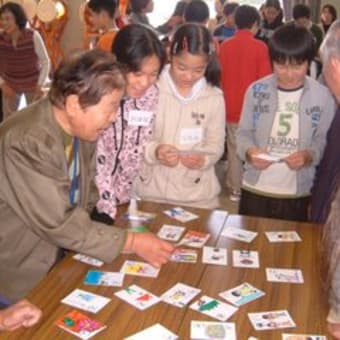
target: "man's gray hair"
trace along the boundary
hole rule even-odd
[[[334,57],[338,59],[340,59],[340,19],[336,20],[336,22],[335,20],[329,29],[321,45],[320,50],[320,54],[323,64],[325,64],[329,63],[330,59]]]

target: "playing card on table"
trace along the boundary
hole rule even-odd
[[[94,258],[83,254],[77,254],[73,256],[73,259],[80,261],[80,262],[94,266],[100,267],[101,266],[105,263],[104,262],[100,260]]]
[[[238,308],[207,296],[203,296],[196,301],[189,307],[192,309],[207,315],[213,318],[217,319],[221,321],[225,321],[233,315],[238,309]]]
[[[188,304],[195,296],[199,294],[201,290],[197,288],[196,288],[182,283],[178,283],[175,285],[167,291],[161,296],[161,300],[165,302],[181,308]]]
[[[273,311],[254,313],[248,313],[248,316],[255,330],[267,330],[272,329],[289,328],[296,327],[294,322],[286,310],[276,310],[278,311]]]
[[[175,242],[179,240],[183,233],[185,229],[185,227],[172,225],[164,224],[158,232],[157,235],[161,238],[169,241],[173,241]]]
[[[59,327],[81,339],[87,340],[106,328],[107,326],[100,322],[92,319],[76,310],[73,310],[61,318],[54,323]]]
[[[255,232],[238,228],[228,226],[224,228],[221,234],[223,236],[240,241],[242,241],[248,243],[252,242],[258,234],[259,233]]]
[[[154,277],[154,278],[158,276],[160,269],[156,268],[151,265],[147,263],[138,261],[126,260],[123,265],[120,271],[120,272],[125,274],[138,276],[149,277]]]
[[[113,286],[122,286],[124,278],[124,274],[122,273],[113,272],[97,271],[90,270],[87,274],[84,281],[84,284],[91,285]]]
[[[183,245],[196,248],[200,248],[203,247],[210,237],[210,234],[192,230],[189,230],[184,236],[181,240],[182,241],[178,242],[177,246]]]
[[[303,283],[304,281],[302,271],[298,269],[293,269],[273,268],[266,268],[266,273],[267,281],[274,282],[298,283]]]
[[[156,340],[177,340],[178,336],[170,331],[166,328],[160,324],[156,324],[152,326],[145,329],[144,330],[126,338],[123,340],[149,340],[151,339]]]
[[[165,214],[183,223],[193,220],[198,218],[198,216],[180,207],[177,207],[164,211]]]
[[[274,243],[283,242],[299,242],[302,240],[296,231],[281,231],[275,232],[277,231],[274,232],[265,232],[267,239],[268,237],[269,242],[276,242]]]
[[[140,287],[136,285],[132,285],[127,288],[122,290],[115,293],[116,296],[137,308],[138,309],[143,310],[148,308],[159,302],[160,300],[158,297]]]
[[[326,336],[318,335],[314,335],[296,334],[291,334],[286,333],[282,334],[282,340],[327,340],[327,338]]]
[[[156,216],[156,214],[154,213],[145,212],[140,210],[137,210],[132,213],[129,212],[124,215],[124,218],[131,221],[138,221],[145,222],[147,223],[152,221]]]
[[[227,249],[223,248],[210,247],[206,246],[203,248],[202,261],[204,263],[220,265],[227,265]]]
[[[259,264],[258,251],[242,250],[233,250],[232,255],[233,253],[233,265],[234,267],[255,268],[259,268]]]
[[[258,289],[246,282],[240,285],[233,288],[220,293],[219,295],[224,299],[229,302],[238,307],[254,300],[266,294],[264,292]]]
[[[195,340],[236,340],[236,336],[235,323],[214,322],[206,321],[191,321],[190,339]]]
[[[99,295],[79,289],[76,289],[60,301],[63,303],[92,313],[96,313],[100,310],[107,304],[110,302],[110,299],[103,296]]]
[[[195,263],[197,262],[197,256],[198,258],[197,251],[196,251],[192,249],[182,248],[175,248],[170,258],[170,261],[176,262],[180,262]]]

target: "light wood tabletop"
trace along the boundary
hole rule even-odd
[[[264,296],[241,307],[228,321],[236,323],[237,339],[245,340],[252,336],[262,340],[280,340],[282,333],[293,333],[323,335],[330,337],[326,329],[327,300],[322,288],[319,248],[321,226],[311,224],[233,215],[229,215],[223,210],[186,209],[198,215],[200,218],[186,223],[181,223],[167,216],[162,212],[172,206],[143,202],[139,207],[144,211],[157,213],[156,218],[149,224],[127,221],[122,217],[118,218],[116,224],[122,228],[143,224],[156,233],[163,224],[181,225],[190,230],[204,231],[211,235],[206,245],[227,248],[228,266],[202,264],[200,249],[197,263],[179,263],[171,262],[163,266],[157,278],[149,278],[126,275],[124,281],[123,288],[135,284],[159,296],[178,282],[184,283],[201,289],[201,294],[222,300],[218,293],[246,282],[265,292]],[[73,259],[71,253],[59,262],[26,298],[43,310],[42,322],[30,329],[22,329],[9,333],[0,334],[0,339],[74,339],[75,337],[56,326],[54,322],[75,308],[60,303],[61,299],[77,288],[96,293],[112,299],[105,307],[96,314],[81,312],[107,325],[106,329],[93,338],[98,339],[121,340],[156,323],[161,324],[184,340],[190,339],[190,320],[218,321],[192,310],[188,307],[180,308],[161,302],[143,311],[139,310],[113,295],[122,287],[89,286],[83,283],[87,271],[94,268]],[[296,324],[296,328],[268,331],[255,331],[248,318],[248,313],[270,311],[287,309]],[[301,284],[267,282],[265,271],[265,267],[301,269],[305,283]],[[232,250],[255,250],[259,251],[260,268],[237,268],[232,266]],[[241,242],[220,235],[224,227],[235,227],[258,232],[257,237],[250,243]],[[301,238],[302,242],[290,242],[270,243],[263,232],[268,231],[287,231],[296,230]],[[126,259],[142,260],[135,255],[127,254],[118,257],[113,263],[102,266],[99,270],[118,272]]]

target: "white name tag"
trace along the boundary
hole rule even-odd
[[[199,127],[195,128],[185,128],[181,129],[180,136],[180,144],[184,145],[185,144],[196,144],[201,142],[203,138],[203,129]]]
[[[131,126],[148,126],[150,125],[153,114],[153,112],[151,111],[135,110],[131,110],[129,113],[128,125]]]

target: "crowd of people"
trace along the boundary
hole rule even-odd
[[[278,0],[266,0],[261,9],[228,1],[216,0],[216,18],[209,20],[209,8],[203,0],[179,1],[170,20],[154,29],[146,16],[153,8],[152,0],[130,0],[130,21],[120,28],[117,24],[119,1],[91,0],[87,3],[93,26],[102,33],[93,50],[70,53],[51,74],[47,51],[38,32],[30,28],[23,7],[10,1],[0,8],[0,82],[4,122],[0,126],[0,170],[1,174],[0,211],[2,219],[0,230],[0,274],[0,304],[0,331],[32,326],[39,320],[42,312],[24,299],[27,294],[70,249],[111,263],[124,250],[134,252],[156,267],[166,264],[175,247],[151,233],[133,233],[114,226],[118,207],[136,197],[151,201],[210,209],[220,207],[219,196],[221,189],[214,167],[222,156],[227,141],[228,166],[225,184],[233,201],[239,201],[239,214],[323,223],[323,259],[328,270],[327,283],[330,306],[329,331],[340,340],[340,277],[339,189],[340,160],[337,144],[340,121],[340,25],[335,8],[328,4],[322,7],[319,24],[311,22],[311,9],[302,3],[293,7],[292,22],[284,23],[284,13]],[[50,74],[52,79],[48,95],[42,96],[41,88]],[[24,95],[29,106],[17,112],[19,99]],[[316,72],[312,72],[313,63],[317,64]]]

